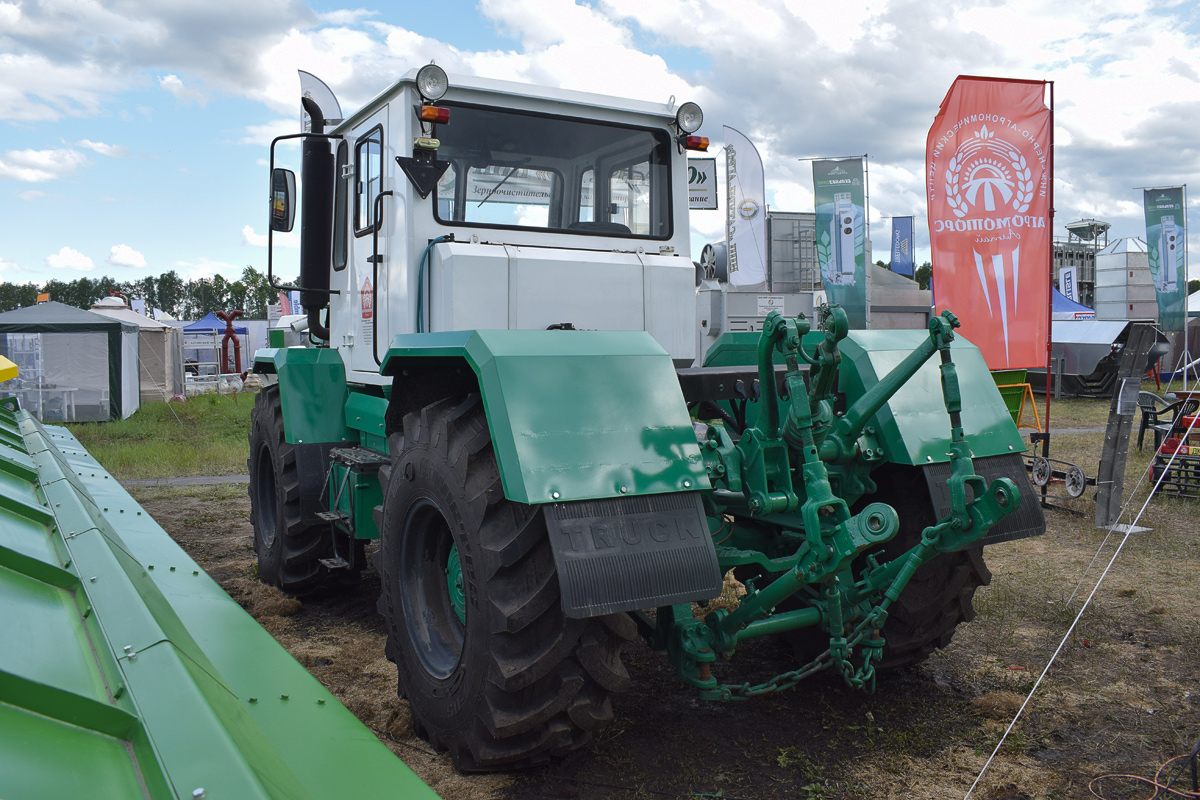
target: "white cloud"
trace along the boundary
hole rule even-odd
[[[265,248],[268,243],[268,235],[256,233],[254,227],[250,225],[244,225],[241,231],[243,245],[248,246]],[[280,247],[299,248],[299,238],[296,229],[290,232],[275,232],[273,236],[274,247]]]
[[[53,269],[71,269],[85,271],[93,269],[94,264],[91,258],[65,245],[59,252],[46,257],[44,262]]]
[[[297,98],[297,115],[291,119],[277,119],[264,124],[250,125],[245,127],[242,137],[236,141],[240,144],[245,144],[266,149],[274,138],[283,135],[300,133],[299,102]],[[284,147],[290,147],[298,151],[299,146],[294,139],[280,143],[277,149]],[[296,97],[300,95],[297,90]]]
[[[27,272],[28,270],[16,262],[9,260],[2,256],[0,256],[0,273],[8,273]]]
[[[96,142],[86,139],[78,141],[77,145],[91,150],[105,156],[121,158],[125,157],[129,155],[129,151],[127,147],[115,145],[111,145],[100,142]]]
[[[336,25],[341,26],[352,25],[368,18],[378,16],[378,11],[365,10],[360,8],[352,10],[337,10],[330,12],[318,14],[320,21],[330,25]]]
[[[147,263],[144,255],[125,244],[121,244],[112,246],[110,255],[106,262],[115,267],[145,268]]]
[[[176,74],[169,74],[159,78],[160,87],[175,96],[177,100],[185,104],[194,103],[201,106],[206,105],[209,99],[208,95],[202,91],[185,85],[183,81]]]
[[[28,202],[47,196],[46,193],[39,190],[28,190],[23,192],[18,193],[16,197]]]
[[[81,153],[69,148],[47,150],[32,150],[8,151],[0,161],[0,179],[6,178],[30,183],[48,181],[61,178],[72,173],[78,168],[91,162]]]
[[[195,261],[188,261],[182,260],[173,262],[170,267],[177,271],[184,280],[197,280],[203,278],[210,279],[220,274],[230,281],[239,279],[246,265],[236,265],[225,262],[211,260],[202,257]]]

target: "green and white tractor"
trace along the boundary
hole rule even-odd
[[[269,382],[257,398],[250,436],[250,494],[260,577],[295,596],[344,591],[364,567],[364,544],[376,539],[388,648],[418,731],[465,770],[506,769],[540,763],[582,745],[614,716],[610,698],[630,685],[621,649],[639,635],[708,700],[742,698],[787,688],[828,668],[856,687],[873,688],[877,669],[915,663],[949,641],[957,625],[972,618],[972,595],[990,577],[981,554],[984,543],[1042,533],[1045,524],[1018,457],[1025,447],[977,349],[954,334],[956,319],[946,312],[918,331],[849,331],[841,308],[821,306],[813,319],[770,314],[759,332],[728,334],[698,353],[695,271],[689,252],[687,153],[705,147],[697,105],[656,104],[447,74],[432,64],[409,74],[344,121],[331,94],[317,83],[302,99],[311,130],[280,140],[301,139],[301,175],[272,166],[271,235],[290,230],[300,207],[299,278],[305,345],[259,350],[252,368]],[[795,643],[796,668],[755,683],[723,684],[717,659],[762,636],[787,636]]]

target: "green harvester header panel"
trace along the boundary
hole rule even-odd
[[[0,609],[0,785],[3,800],[54,798],[272,798],[291,799],[361,797],[436,798],[428,788],[186,555],[64,428],[44,427],[10,400],[0,406]]]

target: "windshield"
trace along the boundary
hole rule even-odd
[[[640,128],[506,110],[447,104],[451,109],[450,122],[438,128],[438,159],[451,163],[437,187],[436,218],[444,223],[561,231],[641,238],[665,239],[671,236],[669,180],[670,137],[665,130]]]

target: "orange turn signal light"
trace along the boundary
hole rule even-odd
[[[422,121],[437,123],[443,123],[448,122],[449,116],[449,109],[436,107],[431,105],[421,105],[419,112],[419,116]]]
[[[709,144],[709,139],[705,137],[690,135],[686,137],[685,146],[687,150],[707,151]]]

